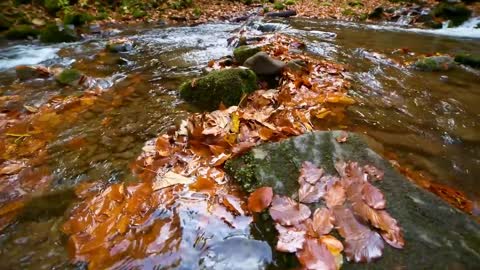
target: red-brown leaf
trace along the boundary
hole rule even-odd
[[[341,206],[337,206],[332,209],[335,220],[335,224],[340,234],[345,240],[345,253],[348,260],[358,262],[368,262],[373,260],[382,256],[382,251],[384,247],[384,244],[379,234],[371,230],[367,227],[356,220],[352,212],[348,209]]]
[[[343,202],[344,204],[346,198],[346,194],[345,190],[340,181],[336,181],[335,184],[328,189],[324,197],[324,199],[328,208],[331,208],[338,205],[343,205]]]
[[[364,170],[368,175],[377,180],[383,180],[384,174],[385,173],[381,170],[371,165],[365,165],[364,168]]]
[[[312,163],[308,161],[305,161],[302,165],[300,172],[299,180],[298,180],[301,185],[304,181],[306,182],[313,185],[318,181],[323,174],[323,169],[320,169]]]
[[[278,241],[276,246],[276,250],[283,252],[289,252],[293,253],[302,248],[305,240],[305,236],[306,232],[302,230],[298,230],[292,227],[284,227],[277,223],[275,226],[279,234]]]
[[[305,242],[302,250],[297,251],[296,255],[299,261],[306,269],[313,270],[336,270],[336,266],[335,259],[331,252],[328,249],[325,244],[319,242],[317,239],[307,238]]]
[[[333,218],[330,211],[326,208],[317,208],[314,213],[313,216],[313,226],[314,230],[318,235],[322,235],[329,234],[333,227],[332,220]]]
[[[325,193],[325,184],[318,182],[314,185],[312,185],[305,181],[301,181],[299,191],[299,198],[300,202],[305,203],[311,203],[318,202],[322,197]]]
[[[272,201],[273,195],[273,191],[271,187],[261,187],[256,190],[252,193],[250,195],[248,199],[248,209],[253,212],[257,212],[257,213],[261,212],[268,207],[269,207]]]
[[[371,207],[375,209],[384,209],[386,205],[386,202],[383,193],[376,187],[368,182],[364,182],[363,187],[361,192],[362,194],[362,199]]]
[[[275,195],[272,201],[272,205],[269,210],[269,212],[273,220],[283,225],[288,226],[298,224],[310,217],[311,213],[310,209],[306,205],[293,201],[290,197]]]

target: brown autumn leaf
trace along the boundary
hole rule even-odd
[[[301,182],[298,194],[299,194],[299,201],[303,203],[314,203],[319,201],[325,193],[325,187],[326,187],[324,183],[318,182],[316,184],[312,185],[305,181],[301,181]]]
[[[273,220],[285,226],[290,226],[298,224],[310,217],[311,211],[306,205],[296,202],[290,198],[285,196],[274,195],[271,206],[269,212]]]
[[[335,220],[335,225],[339,233],[345,240],[345,253],[349,261],[360,262],[368,262],[381,257],[384,246],[382,239],[379,234],[371,230],[364,225],[358,222],[351,211],[347,208],[340,206],[335,206],[332,210]]]
[[[192,189],[196,191],[212,191],[214,188],[216,184],[216,182],[212,179],[213,178],[200,176],[201,177],[197,177],[196,181],[188,186]]]
[[[270,187],[262,187],[255,190],[255,191],[251,193],[248,199],[248,209],[252,212],[260,213],[261,212],[270,206],[273,196],[273,189]]]
[[[0,175],[7,175],[14,174],[18,172],[26,166],[25,162],[21,161],[12,160],[10,161],[4,162],[0,167]]]
[[[331,214],[330,210],[326,208],[317,208],[314,213],[313,216],[313,223],[312,223],[314,231],[320,236],[320,235],[324,235],[329,234],[332,229],[333,229],[333,225],[332,223],[333,217]]]
[[[241,215],[244,215],[245,213],[242,206],[242,201],[238,198],[232,195],[228,195],[228,194],[223,196],[222,201],[223,205],[225,205],[228,209],[237,213]]]
[[[157,151],[159,155],[163,157],[167,157],[170,155],[171,149],[170,143],[167,135],[165,135],[158,137],[156,140],[155,146]]]
[[[176,173],[172,172],[167,172],[160,178],[155,181],[153,185],[153,190],[158,190],[171,186],[179,184],[183,184],[187,185],[193,183],[194,180],[192,178],[188,178]]]
[[[310,270],[336,270],[337,268],[334,256],[328,249],[327,246],[316,239],[311,238],[307,238],[305,241],[302,249],[296,252],[296,255],[301,265]]]
[[[343,205],[346,199],[346,192],[340,181],[336,181],[327,191],[324,197],[325,202],[328,208],[330,208],[330,209],[335,206]]]
[[[329,251],[335,256],[339,255],[344,249],[343,245],[340,240],[339,240],[333,236],[329,235],[323,235],[319,237],[319,241],[324,244],[325,244]]]
[[[276,224],[275,227],[279,234],[278,239],[276,246],[276,250],[283,252],[288,252],[293,253],[302,248],[305,240],[305,236],[306,232],[302,230],[298,230],[292,227],[286,227],[279,225],[281,224]]]
[[[385,209],[386,203],[385,197],[384,196],[382,192],[376,187],[370,183],[368,182],[363,182],[363,187],[361,191],[363,200],[367,203],[366,204],[375,209]]]
[[[300,171],[300,175],[298,181],[301,185],[303,183],[301,182],[306,182],[312,185],[313,185],[320,179],[323,174],[323,169],[320,169],[312,163],[308,161],[305,161],[302,165],[302,167]]]

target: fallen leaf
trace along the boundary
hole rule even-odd
[[[312,185],[313,185],[320,179],[323,174],[323,169],[320,169],[312,163],[308,161],[305,161],[302,165],[302,167],[300,171],[300,175],[298,181],[301,185],[303,181],[304,181]]]
[[[375,209],[385,209],[386,203],[383,193],[376,187],[370,183],[368,182],[364,182],[362,190],[362,197],[366,204]]]
[[[301,181],[301,182],[298,194],[299,194],[299,198],[300,202],[305,203],[314,203],[319,201],[325,193],[325,184],[319,182],[313,185],[312,185],[305,181]]]
[[[270,206],[269,212],[273,220],[285,226],[289,226],[293,225],[298,224],[303,221],[310,217],[311,213],[310,209],[306,205],[293,201],[290,197],[275,195],[273,198],[271,208]]]
[[[328,249],[325,244],[321,243],[317,239],[307,238],[305,241],[302,249],[296,252],[296,255],[299,261],[306,269],[313,270],[336,270],[337,268],[334,256]]]
[[[306,232],[301,230],[296,230],[295,228],[291,227],[286,228],[286,227],[279,225],[281,224],[276,224],[275,227],[279,233],[278,240],[276,246],[276,250],[283,252],[288,252],[293,253],[302,248],[305,240],[305,236]]]
[[[179,184],[183,184],[187,185],[193,183],[194,180],[192,178],[188,178],[176,173],[172,172],[167,172],[161,178],[156,180],[153,184],[153,190],[158,190],[171,186]]]
[[[262,187],[255,190],[255,191],[251,193],[248,199],[248,208],[250,211],[258,213],[261,212],[270,206],[273,196],[273,189],[270,187]]]
[[[343,205],[346,199],[346,193],[340,181],[337,181],[328,189],[324,197],[325,202],[328,208],[331,208],[335,206],[342,205]]]
[[[374,179],[378,180],[382,180],[384,176],[384,172],[383,171],[379,169],[374,166],[370,165],[366,165],[363,167],[365,172]]]
[[[333,225],[332,222],[333,218],[330,212],[327,208],[317,208],[314,213],[313,216],[313,221],[312,225],[314,230],[319,236],[329,234],[332,229],[333,229]]]

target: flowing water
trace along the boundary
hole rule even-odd
[[[61,88],[52,80],[37,79],[25,82],[16,81],[14,67],[21,64],[42,64],[52,67],[73,67],[93,78],[101,93],[97,101],[72,121],[61,123],[47,145],[46,169],[54,176],[49,189],[39,193],[40,200],[21,215],[15,223],[0,232],[0,269],[54,269],[83,268],[83,264],[70,264],[65,245],[66,239],[59,230],[64,220],[64,214],[73,201],[72,187],[86,181],[113,183],[121,181],[135,181],[129,166],[140,153],[145,142],[159,134],[167,131],[192,110],[179,99],[176,88],[185,78],[198,76],[209,61],[231,53],[226,41],[240,25],[228,24],[207,24],[193,27],[119,27],[102,37],[90,36],[83,42],[50,46],[34,43],[0,43],[0,95],[21,95],[21,101],[2,103],[2,112],[25,111],[25,105],[39,107],[54,97],[79,96],[84,90],[69,87]],[[412,70],[405,65],[420,54],[469,52],[480,55],[480,30],[465,26],[457,31],[445,30],[436,31],[410,30],[397,27],[296,19],[289,21],[273,21],[269,27],[304,40],[309,54],[346,64],[353,83],[351,94],[359,103],[349,108],[347,127],[367,134],[383,149],[395,154],[401,162],[428,173],[438,182],[459,189],[475,201],[480,198],[480,186],[476,181],[480,176],[480,92],[480,72],[460,66],[449,71],[431,73]],[[112,37],[127,36],[135,42],[135,50],[117,56],[102,52],[107,40]],[[0,195],[0,205],[10,196],[15,196],[18,190],[9,190]],[[243,241],[232,239],[232,244],[222,248],[227,250]],[[37,192],[34,187],[30,192]]]

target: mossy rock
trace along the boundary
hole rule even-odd
[[[463,54],[459,54],[455,56],[455,62],[468,66],[479,69],[480,67],[480,55]]]
[[[141,9],[136,9],[132,12],[132,16],[135,18],[142,18],[146,16],[147,15],[146,11],[145,11]]]
[[[55,76],[55,80],[59,83],[63,85],[70,85],[74,86],[79,84],[78,83],[82,77],[83,75],[81,72],[75,69],[65,69],[60,73]]]
[[[40,38],[41,42],[50,43],[73,42],[79,40],[79,38],[75,32],[75,31],[67,27],[65,27],[61,29],[56,25],[47,25],[40,33]]]
[[[17,40],[26,39],[30,37],[36,38],[38,36],[39,32],[38,30],[34,28],[30,25],[18,25],[11,28],[7,31],[5,35],[7,39],[13,40]]]
[[[342,269],[367,269],[371,270],[400,269],[477,269],[480,264],[480,224],[464,213],[454,208],[433,194],[419,187],[397,172],[391,165],[389,161],[382,158],[367,146],[362,135],[349,132],[347,142],[338,143],[335,138],[342,134],[338,131],[311,132],[274,143],[266,143],[255,147],[249,152],[226,163],[225,168],[228,174],[249,192],[259,187],[268,186],[273,187],[274,193],[298,198],[298,179],[302,163],[307,160],[324,169],[327,174],[337,175],[334,164],[337,160],[357,162],[361,165],[372,165],[384,171],[384,180],[372,183],[384,193],[387,204],[386,210],[397,220],[404,233],[405,249],[399,250],[386,245],[381,258],[374,262],[366,263],[352,263],[345,260]],[[296,269],[289,260],[281,259],[282,254],[274,251],[275,265],[271,269]],[[269,213],[260,214],[253,227],[261,229],[273,224],[263,217]],[[260,232],[255,238],[269,242],[274,248],[278,238]],[[275,230],[271,226],[270,233]]]
[[[424,71],[444,71],[448,70],[452,68],[454,64],[454,60],[452,57],[445,55],[441,56],[437,56],[425,57],[418,60],[414,63],[414,67],[419,70]]]
[[[90,14],[77,12],[71,12],[73,13],[68,13],[64,15],[63,21],[65,25],[71,25],[80,26],[92,21],[96,18]]]
[[[284,4],[280,2],[275,2],[273,6],[274,9],[277,10],[284,10],[286,8]]]
[[[444,3],[444,2],[439,4],[434,8],[432,12],[433,16],[447,20],[450,20],[451,22],[448,27],[453,27],[458,26],[469,19],[472,15],[472,11],[462,4],[458,4]]]
[[[12,24],[12,23],[9,18],[8,18],[4,15],[0,13],[0,31],[6,30],[10,28]]]
[[[227,106],[238,105],[244,95],[252,92],[257,89],[257,79],[255,73],[249,69],[237,68],[227,69],[210,72],[208,75],[194,80],[183,83],[180,87],[180,94],[182,98],[202,109],[211,110],[217,109],[221,103]]]
[[[54,14],[59,11],[61,10],[64,5],[69,4],[69,1],[61,0],[44,0],[43,3],[43,5],[49,13]]]
[[[368,16],[369,19],[381,19],[383,16],[384,12],[384,8],[380,6],[378,7],[376,7]]]
[[[257,53],[261,51],[261,47],[257,46],[253,46],[243,45],[245,46],[241,46],[235,49],[234,50],[233,52],[235,60],[240,64],[242,64],[249,58]]]

